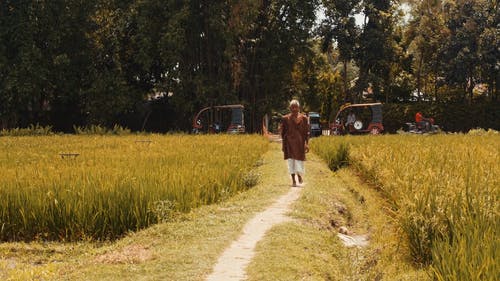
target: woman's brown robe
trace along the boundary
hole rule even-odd
[[[299,113],[295,119],[291,113],[286,115],[282,118],[281,125],[281,129],[282,143],[284,155],[284,159],[289,159],[289,158],[297,160],[305,161],[305,145],[308,140],[309,136],[309,128],[308,119],[304,114]]]

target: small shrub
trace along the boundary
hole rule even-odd
[[[499,135],[500,133],[500,132],[495,130],[491,129],[486,130],[482,128],[479,128],[475,129],[471,129],[468,133],[468,135],[477,136]]]
[[[103,135],[107,134],[108,130],[104,127],[100,125],[89,125],[91,126],[86,126],[82,127],[78,126],[73,126],[76,135]]]
[[[176,211],[176,203],[169,200],[160,200],[152,203],[152,207],[150,208],[150,212],[153,214],[157,221],[158,222],[167,222],[172,220]]]
[[[119,135],[126,135],[131,133],[131,130],[125,127],[123,127],[117,124],[115,124],[112,129],[111,132],[112,134]]]
[[[349,164],[349,145],[343,142],[338,145],[338,146],[336,150],[333,154],[332,158],[330,158],[328,164],[330,169],[334,171],[346,166]]]
[[[244,184],[248,189],[257,185],[260,179],[260,174],[254,171],[251,171],[245,175],[243,179]]]

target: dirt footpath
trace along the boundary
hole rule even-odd
[[[374,280],[428,280],[425,271],[411,267],[405,247],[400,238],[393,219],[385,212],[391,208],[378,191],[366,185],[352,170],[343,169],[334,173],[329,170],[323,160],[313,154],[309,154],[306,166],[307,171],[306,176],[307,185],[296,188],[290,187],[288,192],[247,222],[238,238],[230,243],[229,247],[219,256],[209,275],[205,280]],[[264,185],[273,185],[288,182],[289,177],[286,173],[286,168],[278,152],[279,147],[273,143],[275,157],[269,163],[268,169],[280,169],[280,173],[273,174],[274,179],[266,179]]]
[[[252,259],[255,253],[255,247],[258,241],[262,239],[267,231],[274,225],[285,222],[292,219],[285,214],[289,211],[291,204],[299,198],[302,188],[300,187],[291,187],[290,191],[278,199],[275,203],[265,210],[259,213],[245,225],[241,236],[231,244],[229,248],[225,250],[218,260],[211,275],[207,278],[208,281],[237,280],[245,280],[246,276],[245,269]]]

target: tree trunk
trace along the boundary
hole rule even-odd
[[[492,81],[491,85],[492,89],[492,101],[494,102],[498,100],[498,83],[500,79],[498,78],[496,78],[496,79]]]
[[[0,119],[0,130],[3,130],[8,128],[7,125],[8,127],[8,122],[7,118],[3,117],[1,118]]]
[[[346,60],[344,60],[343,63],[343,70],[344,94],[344,102],[351,101],[352,103],[352,98],[349,93],[348,83],[347,78],[347,65],[348,61]]]
[[[438,67],[436,62],[434,65],[434,92],[433,94],[435,98],[436,103],[438,100],[438,92],[437,94],[438,88],[438,73],[437,69]]]
[[[473,93],[474,85],[473,78],[470,76],[469,75],[468,82],[469,80],[468,84],[468,88],[467,90],[469,98],[469,104],[472,104],[473,100]]]
[[[421,51],[420,58],[418,63],[417,78],[417,97],[418,101],[421,101],[421,70],[423,62],[423,55]]]

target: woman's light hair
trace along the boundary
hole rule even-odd
[[[300,104],[298,100],[294,99],[292,101],[291,99],[289,106],[292,107],[292,105],[298,105],[296,106],[300,107]]]

